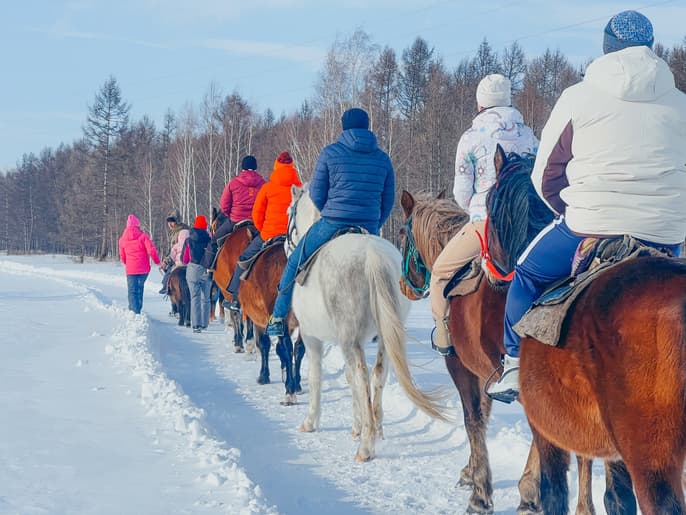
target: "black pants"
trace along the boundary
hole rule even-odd
[[[239,256],[239,262],[248,260],[257,254],[262,249],[264,242],[259,234],[250,243],[243,253]],[[239,265],[237,265],[231,278],[227,291],[232,294],[234,301],[237,297],[240,285],[240,276],[246,270]]]

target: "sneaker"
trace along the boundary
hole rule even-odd
[[[519,389],[519,359],[505,354],[503,361],[503,372],[499,380],[489,386],[487,393],[490,397],[501,402],[510,403],[518,399]]]
[[[193,332],[194,333],[201,333],[202,329],[200,326],[196,326],[192,328]]]
[[[283,337],[285,333],[285,323],[284,319],[279,317],[275,317],[271,314],[268,324],[265,329],[265,334],[270,337]]]
[[[159,291],[158,293],[161,294],[166,294],[167,292],[167,287],[165,286],[163,286]]]
[[[241,308],[240,304],[238,300],[233,300],[228,306],[229,310],[235,313],[239,313],[241,309]]]

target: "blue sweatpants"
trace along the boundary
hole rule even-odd
[[[295,279],[300,265],[305,262],[310,256],[331,239],[339,230],[351,227],[362,227],[371,234],[378,234],[379,228],[377,223],[346,222],[322,218],[313,224],[305,235],[300,241],[288,259],[278,287],[278,295],[276,299],[273,314],[274,318],[285,318],[290,310]]]
[[[516,266],[513,280],[508,291],[505,310],[504,333],[504,345],[508,354],[513,357],[519,357],[520,338],[513,328],[544,290],[552,284],[570,275],[572,263],[577,247],[584,237],[576,235],[569,229],[563,218],[558,218],[545,228],[538,234],[520,257]],[[642,242],[648,245],[672,251],[675,255],[679,255],[679,245],[666,245],[644,241]]]

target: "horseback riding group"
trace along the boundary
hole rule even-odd
[[[321,152],[309,186],[302,187],[291,154],[282,151],[267,182],[258,174],[255,157],[245,156],[241,173],[226,186],[220,204],[226,219],[217,223],[211,239],[201,215],[189,232],[175,215],[167,219],[178,237],[170,257],[188,264],[192,325],[200,331],[207,323],[210,270],[230,309],[237,352],[243,348],[243,326],[253,324],[263,361],[259,382],[269,382],[268,352],[275,342],[285,376],[286,404],[292,403],[300,387],[299,366],[306,346],[309,358],[310,408],[300,430],[315,431],[319,425],[322,343],[328,341],[341,345],[353,398],[353,435],[360,438],[356,460],[374,459],[374,440],[382,434],[382,395],[389,357],[399,381],[413,403],[433,418],[447,419],[439,397],[417,390],[409,373],[405,345],[405,323],[410,301],[429,296],[436,327],[430,336],[460,394],[472,455],[460,475],[460,483],[471,488],[470,513],[493,513],[492,484],[485,436],[492,400],[522,402],[534,437],[520,487],[519,513],[567,513],[568,505],[567,470],[571,451],[579,462],[579,513],[594,513],[591,495],[592,458],[604,459],[606,471],[605,507],[609,513],[636,514],[636,501],[644,514],[686,513],[681,476],[686,455],[686,264],[678,258],[686,233],[686,96],[676,88],[669,66],[653,52],[653,28],[648,18],[632,10],[613,15],[604,30],[604,54],[589,65],[582,81],[562,92],[538,141],[511,101],[511,82],[499,73],[483,77],[476,91],[478,114],[457,145],[453,201],[423,193],[402,192],[404,218],[401,252],[378,234],[394,206],[395,180],[391,160],[378,146],[365,111],[356,107],[343,112],[341,137]],[[363,345],[374,337],[379,348],[370,386]],[[298,328],[295,347],[289,338]]]

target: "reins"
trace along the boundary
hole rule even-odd
[[[405,283],[415,296],[422,298],[427,297],[430,284],[431,273],[424,263],[418,250],[416,244],[412,231],[412,215],[410,215],[404,225],[406,240],[406,248],[404,253],[403,261],[402,276]],[[410,265],[414,263],[414,269],[418,274],[423,275],[423,281],[421,285],[415,283],[410,275]]]

